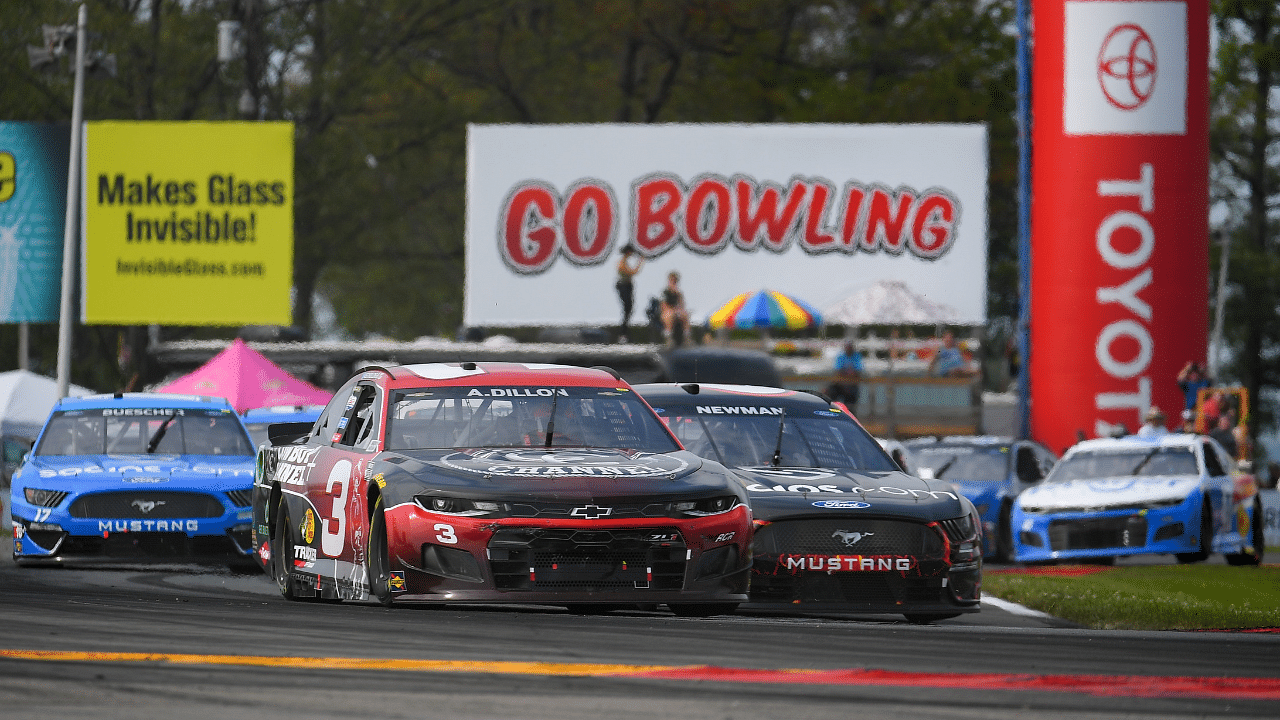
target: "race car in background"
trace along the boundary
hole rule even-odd
[[[321,404],[312,406],[280,406],[252,409],[243,414],[242,419],[251,437],[255,447],[260,446],[268,441],[268,429],[270,425],[289,423],[314,423],[324,408]]]
[[[637,389],[689,451],[733,468],[747,490],[755,521],[750,608],[794,612],[902,613],[912,622],[925,623],[979,610],[982,565],[981,529],[974,506],[945,483],[926,481],[903,473],[876,441],[847,412],[811,393],[764,387],[686,383],[637,385]]]
[[[1231,565],[1258,565],[1264,554],[1262,507],[1254,480],[1250,475],[1232,474],[1233,458],[1212,438],[1190,434],[1171,434],[1153,438],[1130,437],[1081,441],[1070,449],[1042,484],[1022,492],[1014,505],[1012,520],[1016,532],[1016,554],[1019,561],[1107,559],[1140,554],[1174,554],[1180,562],[1200,562],[1213,553],[1223,553]]]
[[[945,481],[954,486],[974,504],[982,520],[984,541],[983,555],[998,562],[1013,562],[1014,546],[1011,519],[1014,500],[1023,491],[1041,481],[1054,465],[1057,458],[1051,451],[1033,441],[991,436],[949,436],[942,438],[917,438],[904,442],[916,473],[921,477]]]
[[[261,561],[286,598],[397,601],[560,604],[585,613],[630,604],[665,604],[678,615],[702,616],[730,612],[746,598],[751,559],[747,549],[752,525],[745,492],[727,469],[684,451],[651,409],[615,374],[598,369],[511,363],[460,363],[367,368],[339,390],[312,429],[302,424],[291,439],[272,426],[273,445],[261,448],[253,502],[256,547]]]
[[[221,398],[165,394],[130,393],[66,398],[56,404],[35,445],[14,476],[11,488],[14,561],[25,566],[70,563],[196,560],[252,568],[250,503],[254,469],[254,451],[245,429],[231,406]]]

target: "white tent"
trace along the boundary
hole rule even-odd
[[[829,325],[940,325],[954,323],[960,315],[952,306],[933,301],[913,291],[902,281],[880,280],[873,285],[830,305],[823,309],[824,321]]]
[[[8,435],[31,439],[36,438],[58,398],[57,387],[55,380],[24,370],[15,370],[0,373],[0,435]],[[90,395],[91,390],[73,385],[68,389],[72,396]]]

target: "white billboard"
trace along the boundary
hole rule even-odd
[[[987,234],[987,131],[985,125],[712,125],[603,125],[471,125],[468,134],[465,324],[473,326],[618,325],[622,309],[614,288],[621,247],[632,244],[646,262],[634,280],[636,304],[631,323],[644,325],[643,308],[663,291],[668,271],[677,271],[695,325],[739,293],[763,289],[781,291],[823,310],[882,280],[902,282],[913,292],[954,310],[955,323],[978,324],[985,321]]]

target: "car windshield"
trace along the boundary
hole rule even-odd
[[[34,454],[38,456],[69,456],[111,454],[156,454],[253,456],[253,447],[238,421],[230,411],[186,408],[107,408],[58,412],[50,418]]]
[[[1068,482],[1074,480],[1131,476],[1198,475],[1199,471],[1193,449],[1185,447],[1129,448],[1118,451],[1077,452],[1060,461],[1048,477],[1048,482]]]
[[[663,453],[680,449],[649,408],[628,389],[568,387],[447,387],[443,388],[418,388],[392,391],[386,433],[386,448],[392,450],[447,448],[526,447],[588,447],[624,449]]]
[[[916,463],[918,472],[929,474],[938,479],[973,481],[990,481],[997,482],[1005,480],[1008,472],[1009,446],[938,446],[912,449],[912,458]]]
[[[698,455],[732,467],[753,467],[773,465],[776,452],[778,466],[795,467],[849,468],[865,471],[892,471],[898,468],[874,439],[846,416],[831,413],[821,417],[812,416],[812,411],[798,410],[791,416],[783,416],[781,408],[753,407],[744,409],[767,412],[755,415],[699,413],[697,406],[675,407],[668,405],[662,411],[662,417],[685,448]],[[722,410],[727,409],[717,405],[707,409]]]

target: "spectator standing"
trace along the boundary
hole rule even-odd
[[[668,345],[682,345],[687,335],[689,327],[689,314],[686,307],[683,293],[679,286],[680,274],[674,270],[668,273],[668,283],[662,292],[660,309],[665,339]]]
[[[628,342],[629,328],[629,321],[634,305],[634,289],[633,278],[640,270],[643,264],[643,259],[631,244],[627,244],[621,250],[621,256],[617,264],[617,280],[614,284],[622,306],[622,318],[620,328],[619,342]]]
[[[1194,361],[1189,361],[1177,375],[1177,382],[1185,397],[1184,409],[1194,410],[1196,408],[1199,391],[1212,385],[1212,382],[1201,365]]]
[[[835,358],[834,368],[837,379],[827,388],[827,393],[833,400],[842,401],[851,409],[857,404],[860,391],[859,383],[864,371],[863,355],[855,347],[852,342],[845,342],[842,353]]]
[[[950,331],[946,331],[943,336],[941,346],[937,351],[930,363],[930,374],[942,377],[963,377],[969,375],[967,365],[955,341],[954,334]]]
[[[1166,417],[1162,410],[1158,407],[1152,406],[1147,412],[1144,418],[1144,423],[1139,429],[1136,436],[1146,438],[1155,438],[1167,434]]]
[[[1232,413],[1224,412],[1217,417],[1216,427],[1209,432],[1210,437],[1218,441],[1233,459],[1238,456],[1239,450]]]

